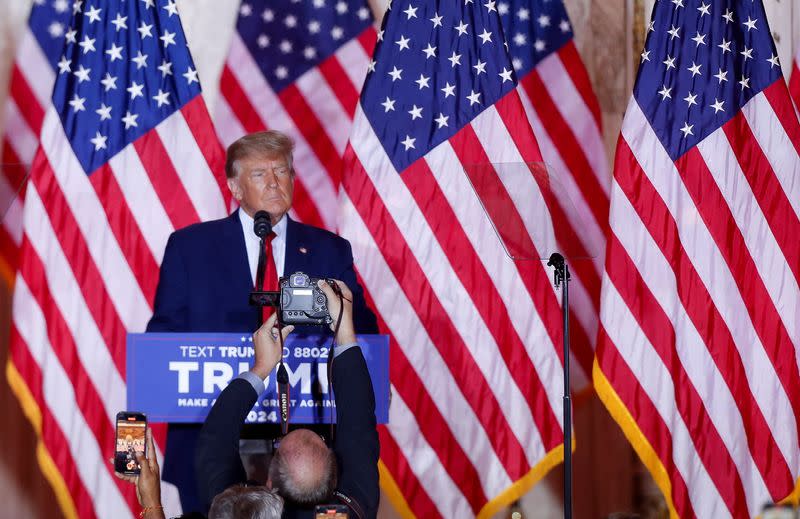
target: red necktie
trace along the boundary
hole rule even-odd
[[[278,291],[278,280],[277,269],[272,251],[272,242],[276,235],[274,232],[270,232],[265,238],[264,242],[266,266],[262,290],[265,291]],[[273,306],[263,306],[262,311],[263,323],[271,316],[275,309]]]

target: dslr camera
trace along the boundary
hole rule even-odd
[[[303,325],[326,325],[332,322],[327,305],[327,299],[323,291],[316,285],[320,278],[311,277],[301,272],[296,272],[286,277],[281,278],[280,283],[279,317],[282,324]]]

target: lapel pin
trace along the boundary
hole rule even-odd
[[[308,252],[306,248],[304,247],[300,247],[299,250],[300,253],[305,254]]]

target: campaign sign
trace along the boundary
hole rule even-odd
[[[202,423],[219,395],[232,379],[250,368],[254,359],[252,336],[229,333],[147,333],[127,335],[127,408],[146,413],[150,422]],[[327,423],[335,419],[335,402],[328,394],[327,359],[332,337],[291,334],[285,341],[283,354],[290,381],[290,422],[298,424]],[[359,335],[358,340],[367,364],[375,394],[377,423],[388,423],[389,387],[389,348],[387,335]],[[276,378],[274,371],[266,381],[266,390],[259,398],[247,418],[247,423],[280,423]]]

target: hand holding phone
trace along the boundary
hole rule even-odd
[[[128,413],[122,412],[117,415],[117,445],[114,459],[112,461],[115,467],[115,476],[136,485],[136,492],[139,503],[148,514],[144,517],[156,519],[164,519],[160,496],[160,470],[153,441],[152,432],[146,425],[146,419],[142,413]],[[144,443],[141,449],[136,449],[139,430],[144,434]],[[127,458],[130,452],[129,444],[132,440],[134,464]],[[130,434],[131,438],[127,438],[133,427],[135,434]],[[139,424],[134,426],[130,424]]]
[[[126,475],[138,475],[141,470],[136,454],[137,452],[147,456],[146,443],[147,420],[143,413],[121,411],[116,415],[116,442],[114,460],[114,467],[116,472]]]

